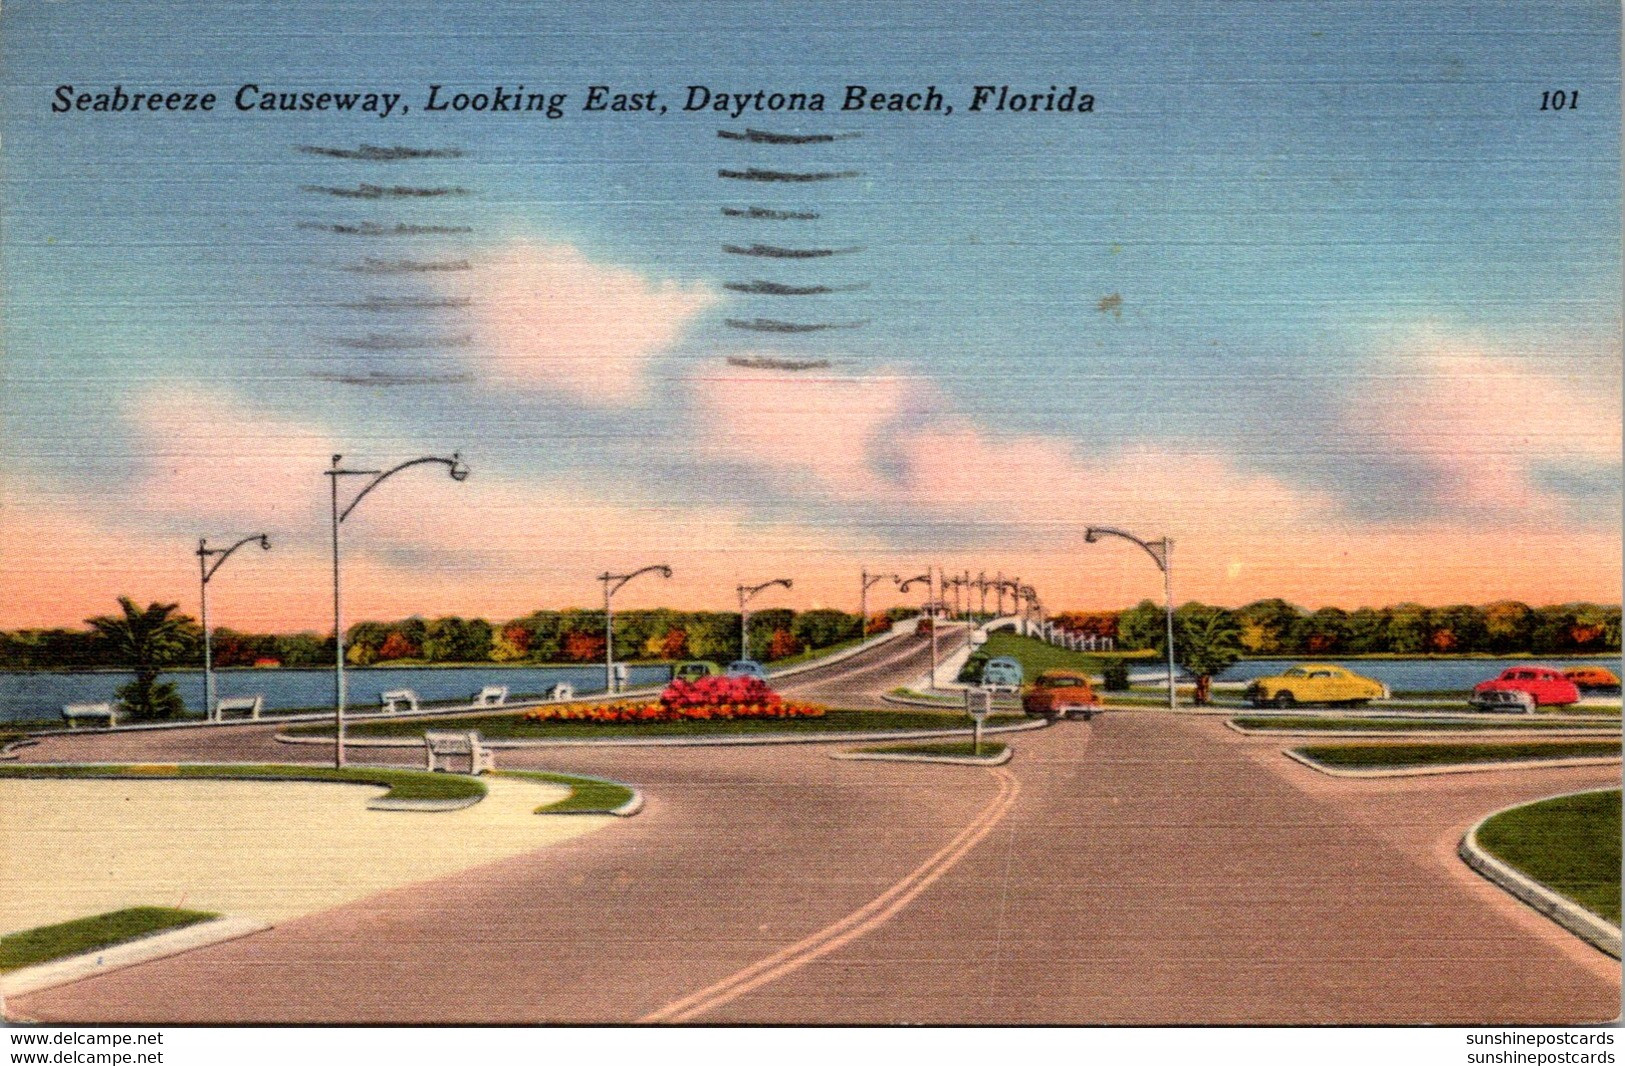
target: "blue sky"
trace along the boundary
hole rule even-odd
[[[128,413],[132,394],[166,381],[378,451],[463,447],[490,471],[541,487],[607,484],[641,507],[727,506],[738,519],[829,531],[878,530],[852,552],[992,549],[1028,520],[954,522],[959,494],[861,492],[794,476],[794,461],[753,462],[750,441],[704,447],[705,397],[741,353],[831,362],[821,373],[883,393],[878,381],[910,381],[861,457],[880,485],[909,481],[910,453],[893,432],[967,426],[979,446],[1056,444],[1075,473],[1138,452],[1214,459],[1230,475],[1312,503],[1318,527],[1464,537],[1527,522],[1602,539],[1594,592],[1617,589],[1618,459],[1571,437],[1618,421],[1620,319],[1618,9],[1597,3],[1053,5],[1038,13],[974,4],[442,4],[432,18],[394,3],[180,5],[139,3],[15,3],[5,7],[0,122],[5,148],[6,456],[26,484],[115,499],[139,490],[168,449],[192,459],[247,454],[181,430],[164,437]],[[569,388],[506,387],[488,374],[477,309],[378,313],[336,305],[427,293],[422,278],[372,277],[340,269],[365,257],[471,260],[476,304],[482,266],[518,241],[711,297],[642,362],[636,400],[597,402]],[[684,87],[839,91],[851,81],[893,91],[938,87],[955,115],[682,115]],[[1473,402],[1494,407],[1532,389],[1565,397],[1531,422],[1511,473],[1482,463],[1506,444],[1457,417],[1428,422],[1471,373],[1506,386]],[[268,90],[400,91],[412,111],[393,117],[236,114],[229,98],[246,81]],[[51,92],[65,82],[81,90],[215,90],[221,108],[208,116],[51,114]],[[566,117],[425,114],[420,103],[434,82],[453,92],[517,86],[570,93]],[[1075,85],[1096,98],[1093,115],[965,114],[972,84]],[[205,517],[182,508],[110,507],[97,523],[135,537],[179,536]],[[862,178],[767,190],[718,179],[718,167],[859,169]],[[665,116],[585,116],[577,110],[590,83],[662,94]],[[385,164],[308,155],[297,145],[458,147],[462,158]],[[722,284],[765,275],[869,288],[801,301],[727,294]],[[749,262],[720,250],[725,242],[862,248],[814,265]],[[370,202],[303,190],[368,182],[466,188],[468,196]],[[469,227],[465,235],[368,239],[299,227],[367,222]],[[785,336],[740,332],[725,319],[809,315],[863,327]],[[816,207],[818,220],[761,223],[723,218],[718,208],[770,195],[776,205]],[[794,149],[718,139],[743,128],[861,135]],[[330,380],[386,367],[437,379],[383,390]],[[1431,397],[1399,424],[1371,413],[1395,395]],[[1557,114],[1537,110],[1543,89],[1581,90],[1580,107]],[[1213,520],[1167,499],[1147,513],[1196,528]],[[403,338],[440,347],[365,350]]]

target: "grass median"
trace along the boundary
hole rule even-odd
[[[172,779],[283,781],[364,784],[389,788],[384,800],[456,800],[484,798],[488,789],[477,778],[458,774],[358,766],[342,768],[278,764],[41,764],[0,764],[0,778],[157,780]]]
[[[1352,717],[1270,716],[1240,716],[1230,720],[1237,726],[1249,730],[1306,732],[1323,731],[1403,731],[1426,732],[1471,732],[1491,730],[1519,730],[1528,731],[1573,730],[1589,728],[1586,723],[1545,720],[1487,721]],[[1618,725],[1599,722],[1594,728],[1618,732]]]
[[[807,735],[890,731],[937,730],[957,728],[963,724],[963,717],[927,711],[881,711],[835,710],[814,718],[756,719],[715,719],[707,721],[616,723],[528,720],[521,711],[498,714],[348,723],[345,734],[351,738],[421,738],[425,729],[448,728],[479,731],[484,740],[613,739],[652,737],[694,737],[764,735]],[[292,736],[333,736],[333,727],[324,724],[294,727],[285,732]],[[1022,719],[1018,714],[990,717],[990,724],[1008,723]]]
[[[957,742],[919,743],[861,748],[856,750],[863,754],[902,755],[917,755],[947,757],[977,757],[991,759],[1005,752],[1006,744],[985,740],[980,746],[979,753],[972,741]]]
[[[214,919],[220,916],[213,913],[158,907],[134,907],[94,916],[17,932],[0,938],[0,973],[106,948]]]
[[[1477,839],[1482,848],[1540,883],[1618,926],[1621,920],[1621,791],[1616,789],[1555,798],[1508,810],[1490,819],[1478,830]]]
[[[632,800],[635,794],[633,789],[619,783],[567,774],[541,771],[497,771],[499,776],[532,780],[569,787],[572,791],[567,798],[535,808],[536,814],[561,814],[612,813]]]
[[[1534,742],[1458,744],[1400,744],[1313,746],[1294,749],[1297,753],[1327,767],[1343,769],[1389,769],[1478,764],[1532,760],[1550,760],[1589,757],[1620,757],[1622,744],[1617,740],[1607,741]]]

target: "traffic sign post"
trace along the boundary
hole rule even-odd
[[[983,722],[991,711],[993,694],[990,690],[984,688],[968,687],[965,691],[966,710],[973,722],[973,755],[979,757],[981,744]]]

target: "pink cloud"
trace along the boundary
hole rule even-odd
[[[1536,365],[1525,357],[1492,352],[1479,346],[1426,337],[1382,361],[1380,371],[1345,413],[1355,443],[1418,463],[1434,473],[1446,503],[1533,521],[1546,521],[1562,515],[1564,500],[1537,484],[1536,475],[1543,466],[1574,464],[1615,467],[1622,451],[1619,391],[1581,388],[1554,368],[1558,364]]]
[[[645,389],[645,371],[650,361],[676,341],[685,326],[716,299],[707,288],[653,280],[633,270],[592,262],[569,245],[516,242],[498,251],[485,265],[483,288],[476,305],[482,371],[493,385],[566,394],[569,398],[602,407],[622,407],[640,401]]]
[[[933,391],[912,378],[897,374],[839,375],[714,366],[690,379],[693,398],[696,448],[704,458],[755,465],[791,481],[812,479],[821,492],[846,498],[888,492],[887,481],[878,473],[877,460],[893,435],[909,417],[938,406]]]

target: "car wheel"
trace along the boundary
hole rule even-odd
[[[1272,702],[1275,707],[1279,709],[1288,709],[1294,706],[1296,702],[1293,694],[1289,691],[1282,691],[1275,696]]]

